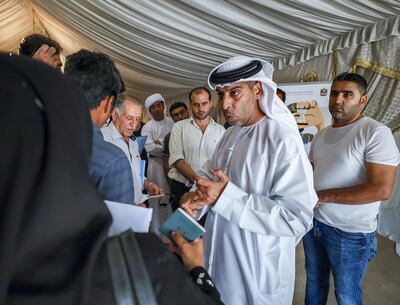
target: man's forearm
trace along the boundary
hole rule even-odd
[[[181,174],[188,180],[193,183],[196,179],[197,175],[191,167],[185,160],[181,159],[174,163],[174,165],[179,172]]]
[[[388,199],[390,197],[391,191],[385,187],[380,185],[361,184],[356,186],[345,188],[332,189],[317,191],[317,193],[320,202],[325,202],[343,204],[356,205],[360,205]]]
[[[168,162],[169,156],[165,156],[165,154],[162,159],[163,159],[163,166],[166,177],[168,177],[168,173],[170,169],[169,166]]]

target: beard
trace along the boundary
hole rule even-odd
[[[194,118],[198,119],[199,120],[203,120],[207,118],[210,114],[210,111],[206,111],[208,112],[201,112],[193,113]]]
[[[357,116],[361,111],[361,108],[358,106],[360,105],[352,105],[352,106],[346,109],[343,107],[329,107],[330,112],[333,118],[337,120],[345,120],[349,118]],[[341,109],[340,110],[339,112],[337,108]]]
[[[159,112],[155,113],[151,113],[151,116],[152,114],[154,120],[156,121],[160,121],[164,119],[164,113],[162,112]]]
[[[345,114],[341,112],[337,112],[333,111],[331,113],[332,117],[339,120],[343,119],[344,115]]]

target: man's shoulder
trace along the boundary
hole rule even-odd
[[[284,142],[289,141],[289,142],[293,140],[293,138],[297,138],[299,137],[299,133],[297,130],[295,131],[287,125],[279,121],[265,117],[265,118],[261,123],[259,129],[261,132],[264,130],[268,131],[266,132],[265,133],[265,137],[271,137],[277,140],[286,141]]]
[[[212,123],[215,129],[221,132],[221,131],[224,132],[226,131],[225,127],[222,125],[218,123],[213,120],[212,119]]]
[[[186,118],[188,119],[184,119],[174,123],[174,126],[176,126],[180,127],[191,123],[191,118]]]
[[[276,120],[265,117],[261,121],[257,123],[252,126],[248,127],[233,126],[225,130],[224,128],[224,133],[223,138],[236,138],[240,132],[241,129],[244,128],[248,129],[252,140],[264,142],[270,144],[276,145],[280,143],[288,144],[290,146],[294,145],[295,146],[300,139],[299,134],[287,125],[283,124]]]
[[[105,126],[101,128],[100,129],[101,132],[105,141],[110,142],[113,136],[113,135],[111,127],[111,125],[106,125],[108,126]]]
[[[368,138],[372,137],[374,133],[384,130],[386,132],[387,132],[391,133],[389,128],[383,124],[369,117],[363,117],[362,119],[357,122],[353,123],[354,125],[352,128],[355,132],[351,134],[355,137],[360,137],[368,139]]]
[[[357,128],[356,136],[363,138],[365,141],[369,142],[370,140],[379,141],[379,138],[384,137],[392,137],[392,134],[390,128],[383,124],[373,119],[368,117],[364,117]]]
[[[173,122],[172,118],[165,116],[165,119],[161,121],[156,121],[153,119],[151,119],[143,125],[143,128],[148,128],[154,125],[159,124],[164,124],[171,125],[171,127],[174,123],[174,120]]]
[[[338,128],[334,128],[330,125],[325,127],[319,131],[314,138],[313,142],[316,142],[325,135],[331,135],[339,133],[339,134],[343,133],[342,129],[345,128],[349,131],[345,134],[349,137],[356,137],[361,135],[363,137],[368,136],[372,132],[378,128],[387,128],[385,125],[371,118],[367,117],[363,117],[362,119],[351,124]]]
[[[283,160],[289,159],[294,156],[305,154],[304,145],[301,139],[299,131],[294,129],[288,125],[276,120],[265,117],[265,119],[259,124],[258,129],[259,134],[258,141],[263,142],[270,148],[269,153],[277,154]]]
[[[127,159],[125,154],[120,148],[113,144],[106,142],[104,139],[98,138],[95,140],[94,138],[93,145],[92,158],[91,162],[104,167],[108,167],[114,164],[126,161],[129,167],[129,162]]]
[[[390,137],[392,136],[391,132],[389,128],[383,124],[371,118],[367,117],[363,117],[363,118],[351,124],[342,127],[334,128],[332,126],[328,126],[319,131],[314,138],[311,145],[311,149],[315,149],[315,148],[320,146],[319,143],[324,143],[325,139],[332,138],[344,139],[348,142],[341,142],[343,143],[347,143],[347,145],[354,145],[350,143],[356,143],[357,147],[365,149],[368,145],[374,142],[383,140],[382,137]]]
[[[192,125],[191,119],[189,118],[187,119],[181,120],[177,122],[174,123],[171,129],[171,132],[177,133],[175,132],[181,132],[186,129]]]
[[[376,126],[383,126],[385,125],[376,120],[370,117],[363,117],[362,120],[363,123],[367,125]]]
[[[153,119],[151,119],[145,123],[142,128],[142,130],[146,128],[151,128],[152,126],[157,124],[157,121]]]
[[[152,119],[150,120],[143,124],[143,125],[142,129],[147,128],[153,124],[154,120]]]
[[[170,129],[174,123],[173,119],[171,117],[165,116],[166,117],[162,120],[157,122],[159,124],[162,126],[166,126],[167,125]],[[157,121],[151,120],[155,122],[153,123],[156,124],[156,122]]]
[[[105,133],[106,134],[111,133],[111,129],[110,128],[111,124],[104,126],[100,128],[101,133],[102,131],[103,137]]]
[[[151,135],[153,130],[154,120],[152,119],[150,120],[144,124],[141,130],[141,134],[142,136]]]
[[[389,128],[382,123],[377,121],[376,120],[369,117],[365,117],[362,122],[363,128],[369,128],[373,130],[379,128]]]

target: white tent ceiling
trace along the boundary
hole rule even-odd
[[[96,49],[108,54],[117,62],[129,91],[141,98],[157,91],[168,97],[175,96],[197,85],[205,85],[207,73],[216,64],[233,55],[244,54],[260,57],[272,62],[276,67],[281,69],[339,49],[399,35],[400,31],[400,2],[395,0],[298,0],[286,1],[270,0],[238,1],[202,0],[167,1],[137,0],[133,1],[111,0],[100,1],[0,0],[0,51],[15,52],[22,37],[35,31],[45,32],[58,41],[64,48],[63,54],[67,55],[82,48]]]

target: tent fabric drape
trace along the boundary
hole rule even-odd
[[[32,10],[28,9],[25,4],[20,1],[16,0],[12,0],[10,1],[6,1],[0,2],[0,51],[7,52],[16,52],[17,47],[19,44],[22,37],[31,33],[33,26],[33,17]]]
[[[161,91],[168,99],[186,92],[195,86],[204,84],[210,68],[231,56],[240,54],[260,57],[271,62],[280,70],[330,54],[334,51],[384,39],[399,35],[399,23],[400,4],[396,1],[355,0],[349,1],[307,0],[285,1],[274,0],[238,1],[204,0],[165,1],[135,1],[117,0],[93,1],[5,0],[0,5],[1,13],[0,49],[7,52],[15,51],[21,38],[37,25],[36,18],[48,34],[62,44],[66,55],[83,47],[101,50],[115,59],[127,84],[128,91],[143,99],[152,93]]]

